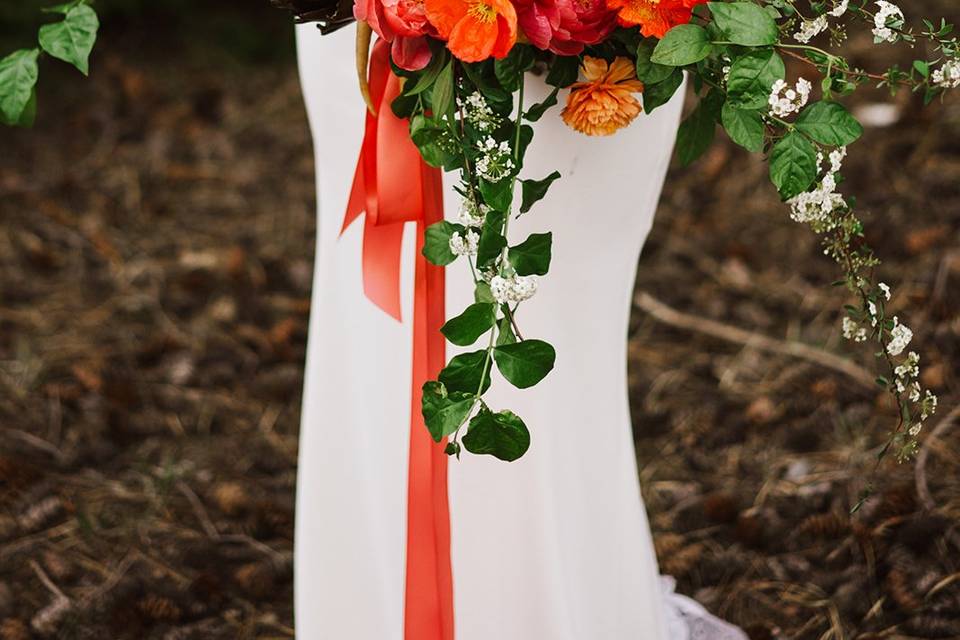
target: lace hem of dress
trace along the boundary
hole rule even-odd
[[[665,603],[668,640],[748,640],[747,636],[741,629],[710,614],[702,605],[691,599],[675,592],[675,579],[669,576],[661,576],[661,585]]]

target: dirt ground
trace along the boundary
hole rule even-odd
[[[207,639],[285,638],[293,636],[291,563],[298,418],[312,266],[314,197],[311,146],[291,55],[256,63],[158,43],[179,41],[166,25],[149,48],[121,36],[99,50],[89,82],[56,72],[41,94],[41,122],[33,132],[0,131],[0,638]],[[837,335],[843,294],[829,287],[836,274],[809,231],[793,223],[765,180],[763,164],[724,141],[692,168],[671,172],[652,235],[640,262],[630,348],[631,393],[642,483],[663,571],[678,577],[678,589],[748,630],[752,639],[960,638],[960,431],[944,420],[960,401],[960,99],[923,110],[908,96],[900,96],[889,125],[871,126],[846,163],[847,192],[858,194],[871,242],[886,261],[880,274],[898,292],[891,305],[914,328],[925,366],[924,384],[941,394],[941,412],[927,427],[922,464],[885,464],[873,475],[873,459],[892,420],[889,403],[869,381],[873,358]],[[843,370],[781,352],[797,342],[836,354],[850,365]],[[873,46],[854,39],[849,47],[861,65],[882,68]],[[876,493],[854,517],[848,511],[870,481]],[[870,94],[854,103],[864,116],[879,122]]]

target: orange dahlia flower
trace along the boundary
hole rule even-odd
[[[517,15],[513,5],[507,0],[426,0],[426,13],[429,21],[437,30],[441,39],[447,40],[447,46],[454,56],[465,62],[478,62],[490,57],[501,58],[505,57],[517,40]]]
[[[587,81],[573,84],[561,115],[565,123],[579,132],[594,136],[609,135],[631,123],[643,109],[634,94],[643,90],[643,84],[635,77],[635,66],[627,58],[617,57],[610,65],[603,59],[585,56],[581,69]]]
[[[625,27],[640,25],[642,35],[661,38],[672,28],[677,25],[689,23],[692,18],[692,10],[696,5],[703,4],[708,0],[607,0],[607,7],[618,11],[618,22]]]

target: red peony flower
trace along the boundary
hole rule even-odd
[[[705,4],[708,0],[607,0],[608,7],[617,11],[618,22],[622,25],[627,27],[640,25],[643,36],[653,36],[661,39],[671,28],[678,25],[689,23],[692,17],[692,10],[696,5]]]
[[[435,35],[435,31],[427,19],[424,0],[356,0],[354,7],[354,14],[357,20],[366,21],[381,38],[392,43],[391,58],[401,68],[412,71],[422,69],[429,63],[431,56],[426,36]]]
[[[514,0],[518,15],[518,23],[528,40],[536,47],[549,50],[560,55],[577,55],[583,51],[584,45],[597,43],[607,36],[615,26],[616,12],[608,9],[605,0]]]

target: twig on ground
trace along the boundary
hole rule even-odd
[[[662,323],[678,328],[703,334],[729,342],[769,352],[803,359],[843,374],[865,387],[871,389],[875,387],[875,377],[864,368],[851,361],[824,350],[794,341],[787,341],[774,338],[675,310],[644,291],[640,291],[635,297],[636,305]]]
[[[936,506],[929,488],[926,473],[926,467],[933,444],[941,442],[941,438],[960,416],[960,405],[958,405],[941,420],[927,436],[917,456],[914,474],[917,493],[919,499],[924,508],[932,511]]]

